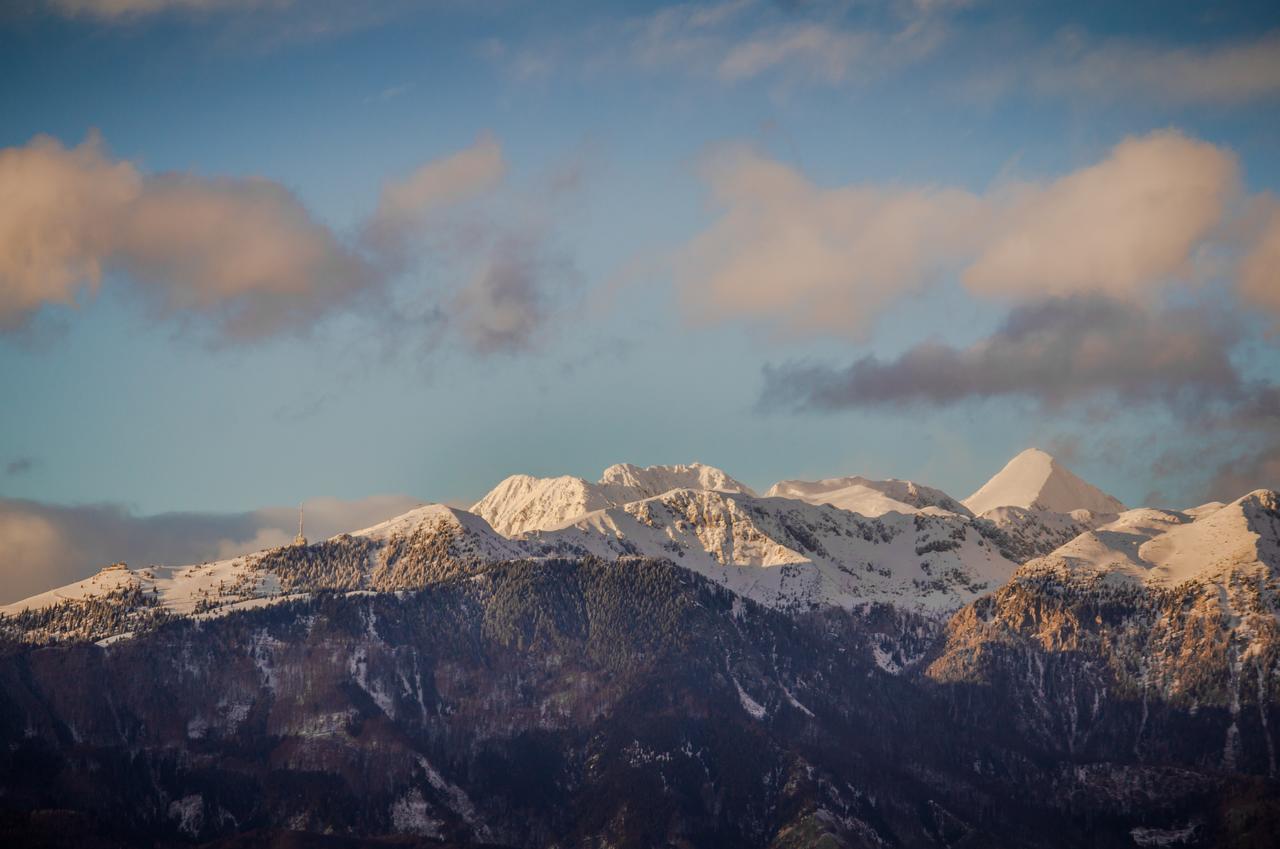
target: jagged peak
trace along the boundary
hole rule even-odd
[[[683,488],[735,492],[755,495],[751,488],[733,478],[722,469],[697,462],[688,464],[660,465],[641,467],[628,463],[615,464],[605,469],[599,481],[602,486],[619,487],[632,492],[638,498],[653,496],[674,489]]]

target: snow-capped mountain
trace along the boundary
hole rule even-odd
[[[872,480],[857,475],[813,481],[787,480],[777,482],[766,492],[766,496],[798,499],[813,504],[827,504],[866,516],[879,516],[889,512],[912,513],[931,507],[966,516],[973,516],[972,512],[960,502],[940,490],[904,480]]]
[[[765,605],[797,610],[826,605],[848,607],[869,602],[889,602],[913,609],[950,610],[1005,581],[1016,565],[1000,554],[967,518],[942,511],[930,514],[890,512],[875,519],[832,506],[778,497],[757,498],[743,493],[680,489],[659,496],[593,512],[558,530],[528,533],[523,539],[544,553],[564,555],[629,556],[670,559]]]
[[[471,508],[471,512],[486,519],[495,530],[509,536],[537,530],[551,530],[562,527],[590,512],[658,495],[673,489],[684,488],[752,494],[750,489],[719,469],[698,463],[686,465],[653,466],[643,468],[628,464],[611,465],[596,483],[570,476],[539,478],[526,475],[514,475],[502,481]]]
[[[995,508],[1012,506],[1068,514],[1078,510],[1086,510],[1096,514],[1113,514],[1126,509],[1120,501],[1082,480],[1044,451],[1032,447],[1015,456],[1003,469],[963,502],[977,516]]]
[[[997,683],[1002,692],[1038,705],[1018,720],[1046,741],[1074,748],[1119,732],[1135,750],[1172,745],[1148,728],[1148,702],[1155,701],[1189,710],[1215,731],[1202,758],[1230,771],[1250,759],[1277,775],[1276,747],[1266,720],[1268,707],[1280,698],[1280,494],[1260,489],[1226,505],[1207,505],[1187,511],[1132,509],[1019,568],[1004,587],[959,612],[950,622],[946,647],[929,671],[940,681]],[[1104,709],[1109,700],[1133,705],[1135,710]]]

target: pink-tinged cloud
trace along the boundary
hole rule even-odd
[[[982,217],[982,200],[961,189],[858,186],[824,190],[790,167],[743,149],[714,156],[705,172],[720,218],[708,229],[694,238],[676,257],[676,279],[686,311],[697,320],[745,318],[766,323],[785,335],[801,335],[812,331],[858,337],[886,305],[905,291],[916,289],[969,248],[978,235],[972,225]]]
[[[1280,329],[1280,202],[1268,197],[1262,205],[1264,215],[1261,230],[1241,264],[1238,282],[1238,293],[1247,304],[1265,311],[1275,318],[1276,327]]]
[[[964,281],[971,290],[982,295],[1068,295],[1092,291],[1130,298],[1175,279],[1191,277],[1193,253],[1221,224],[1229,200],[1239,191],[1236,158],[1221,148],[1169,131],[1121,141],[1103,161],[1050,182],[1002,188],[989,197],[991,233],[975,262],[964,271]]]
[[[377,208],[367,227],[367,235],[373,243],[386,248],[396,247],[430,220],[432,215],[444,209],[472,199],[495,188],[503,178],[506,168],[500,144],[492,136],[484,135],[468,148],[446,157],[428,162],[402,178],[387,182],[383,187]]]
[[[790,167],[742,149],[714,155],[705,175],[718,218],[675,256],[675,278],[686,312],[696,320],[747,319],[786,335],[822,334],[858,338],[887,305],[946,274],[958,274],[974,294],[1019,299],[1091,294],[1136,301],[1158,288],[1198,278],[1197,253],[1215,239],[1240,188],[1236,160],[1228,151],[1174,132],[1159,132],[1121,142],[1101,161],[1051,181],[999,184],[981,195],[952,187],[857,184],[833,188],[820,187]]]
[[[69,150],[50,138],[36,138],[28,146],[0,151],[0,180],[8,199],[0,213],[0,326],[16,327],[45,303],[73,303],[82,288],[96,289],[106,272],[118,271],[136,281],[162,313],[199,313],[211,316],[228,336],[256,339],[290,326],[304,326],[380,283],[364,261],[310,214],[287,188],[266,179],[207,178],[183,174],[143,175],[132,163],[111,159],[95,136]]]

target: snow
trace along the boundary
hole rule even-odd
[[[1242,568],[1269,570],[1280,564],[1280,529],[1270,517],[1280,499],[1274,491],[1258,490],[1216,509],[1188,512],[1143,508],[1123,512],[1113,521],[1080,535],[1043,558],[1027,563],[1029,571],[1056,571],[1069,578],[1097,578],[1116,583],[1132,582],[1145,585],[1174,586],[1192,580],[1222,582],[1224,576]]]
[[[827,504],[866,516],[875,517],[890,512],[909,514],[932,508],[967,516],[972,515],[965,506],[940,490],[903,480],[872,480],[858,476],[851,476],[814,481],[786,480],[776,483],[766,492],[766,496],[798,499],[813,504]]]
[[[527,475],[516,475],[506,478],[471,508],[471,512],[486,519],[495,530],[509,537],[536,530],[555,530],[567,526],[586,514],[683,488],[753,494],[750,489],[715,467],[694,463],[686,465],[639,467],[629,464],[617,464],[606,469],[597,483],[570,476],[538,478]]]
[[[872,520],[829,505],[815,505],[787,498],[757,498],[743,494],[676,489],[663,495],[588,514],[571,525],[557,530],[525,534],[521,539],[547,554],[592,554],[606,559],[629,556],[669,559],[766,606],[795,609],[826,605],[850,607],[869,601],[883,601],[930,612],[951,610],[1006,581],[1016,566],[989,547],[967,518],[948,513],[910,515],[893,512]]]
[[[1122,503],[1076,476],[1044,451],[1033,448],[1024,451],[1012,459],[1003,469],[963,502],[974,514],[981,514],[998,507],[1013,506],[1065,513],[1083,509],[1099,514],[1119,513],[1126,509]]]
[[[767,716],[767,711],[764,706],[754,700],[742,687],[736,677],[731,676],[732,680],[734,684],[742,707],[750,716],[759,721],[764,720]]]

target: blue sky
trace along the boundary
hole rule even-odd
[[[105,186],[110,165],[131,169],[123,200],[90,218],[74,196],[46,216],[40,232],[0,220],[0,288],[28,294],[0,302],[0,497],[45,505],[117,504],[129,514],[244,511],[324,496],[355,500],[386,493],[465,503],[511,473],[596,475],[610,463],[708,462],[760,488],[779,478],[860,474],[914,478],[966,496],[1016,452],[1033,443],[1061,454],[1076,471],[1129,503],[1189,504],[1240,486],[1280,485],[1269,378],[1280,369],[1275,338],[1280,282],[1268,274],[1280,157],[1280,8],[1266,3],[735,2],[682,6],[642,3],[375,3],[357,14],[334,2],[227,0],[65,0],[21,3],[0,15],[1,189],[38,182],[37,155],[70,168],[76,189]],[[1012,330],[1020,314],[1058,323],[1089,298],[1122,330],[1135,320],[1194,336],[1145,362],[1150,346],[1101,348],[1124,363],[1059,381],[1073,366],[1038,360],[1039,376],[989,376],[1028,357]],[[264,245],[309,215],[305,244],[286,243],[289,283],[241,274],[236,228],[215,238],[195,209],[214,197],[234,220],[256,186],[284,194],[252,231]],[[393,250],[369,235],[385,224],[387,190],[492,144],[501,164],[395,219]],[[1156,203],[1149,227],[1107,193],[1153,168],[1158,189],[1195,166],[1194,199]],[[58,234],[101,269],[96,287],[51,282],[70,260],[21,263]],[[257,310],[283,292],[282,320],[264,329],[228,330],[227,311]],[[352,259],[358,280],[314,281],[314,253]],[[965,365],[939,379],[914,366],[923,345]],[[1045,248],[1020,265],[999,251],[1013,243]],[[66,164],[90,135],[96,169]],[[173,251],[204,255],[201,267],[176,262]],[[1096,179],[1057,183],[1112,162]],[[876,375],[896,388],[868,396]]]

